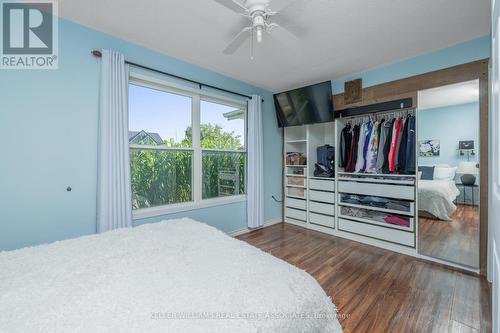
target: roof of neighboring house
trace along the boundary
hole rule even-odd
[[[238,109],[236,110],[224,113],[223,116],[228,120],[243,119],[245,118],[245,114],[244,110]]]
[[[129,136],[128,134],[129,139],[129,143],[131,143],[138,139],[142,140],[146,136],[147,136],[159,145],[163,145],[163,140],[159,134],[157,133],[151,132],[147,132],[143,130],[141,131],[129,131]]]

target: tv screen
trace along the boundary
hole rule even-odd
[[[274,99],[279,127],[285,127],[326,122],[330,122],[334,120],[332,100],[331,81],[317,84],[280,93],[274,95]]]

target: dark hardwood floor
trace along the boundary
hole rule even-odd
[[[399,332],[403,333],[418,332],[491,332],[491,312],[489,284],[483,279],[455,271],[408,256],[287,224],[281,223],[236,237],[309,272],[316,279],[338,307],[339,319],[345,332]]]
[[[457,205],[457,209],[450,217],[453,221],[446,221],[424,218],[419,218],[419,249],[420,253],[433,257],[446,260],[475,268],[479,268],[479,210],[478,206],[464,205]]]

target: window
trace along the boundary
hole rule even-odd
[[[129,86],[129,137],[133,210],[143,212],[152,209],[159,214],[188,209],[234,199],[242,200],[241,195],[245,194],[246,168],[246,102],[234,101],[219,97],[209,96],[190,90],[181,90],[159,83],[132,77]]]
[[[193,149],[190,139],[186,134],[191,125],[192,98],[131,84],[129,88],[129,134],[132,192],[132,207],[136,209],[190,201],[193,201],[192,182]]]
[[[202,153],[202,165],[203,175],[202,182],[203,190],[202,195],[203,199],[225,196],[245,194],[245,122],[246,114],[245,109],[202,100],[200,107],[200,119],[201,117],[200,133]]]

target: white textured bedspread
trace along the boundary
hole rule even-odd
[[[232,238],[212,227],[187,219],[180,219],[114,231],[20,250],[0,253],[0,332],[86,332],[190,332],[226,332],[231,333],[256,332],[342,332],[333,303],[315,280],[307,273],[248,244]]]
[[[442,220],[450,220],[450,216],[457,208],[453,202],[460,193],[454,182],[455,181],[443,180],[419,180],[418,185],[418,203],[419,209],[427,212]]]

